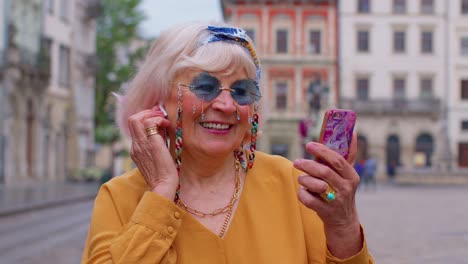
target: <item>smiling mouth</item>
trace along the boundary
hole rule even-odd
[[[205,128],[219,130],[228,130],[231,126],[232,125],[226,124],[217,123],[207,122],[202,122],[201,125]]]

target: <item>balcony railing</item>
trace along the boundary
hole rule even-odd
[[[367,114],[423,114],[438,115],[440,112],[441,103],[440,99],[436,98],[406,99],[376,99],[362,100],[346,98],[342,98],[340,104],[342,108],[351,109],[358,113]]]
[[[35,72],[40,74],[47,78],[50,77],[51,58],[49,53],[42,49],[38,52],[32,51],[25,47],[19,47],[17,46],[12,48],[8,49],[7,53],[9,65],[18,67],[28,72]]]

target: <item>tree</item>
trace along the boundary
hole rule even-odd
[[[95,139],[97,143],[112,145],[119,140],[119,132],[115,124],[115,102],[112,93],[118,91],[124,82],[129,80],[134,73],[134,65],[137,60],[141,59],[143,53],[140,49],[129,55],[125,62],[119,61],[117,54],[118,50],[129,46],[133,40],[140,39],[138,32],[138,26],[145,18],[144,14],[138,7],[140,4],[141,0],[102,0],[102,11],[97,23],[97,54],[99,62],[99,67],[96,78],[96,83],[95,98],[96,102],[95,109]]]

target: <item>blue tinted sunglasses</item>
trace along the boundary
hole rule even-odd
[[[213,76],[205,72],[195,77],[190,85],[181,84],[179,83],[180,86],[187,87],[192,92],[199,98],[207,102],[209,102],[216,98],[224,89],[230,92],[233,99],[240,105],[250,105],[259,100],[261,96],[258,90],[256,81],[251,79],[246,79],[238,80],[233,83],[230,88],[223,88],[219,80]]]

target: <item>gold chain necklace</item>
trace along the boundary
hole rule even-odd
[[[218,233],[219,237],[223,237],[230,219],[231,217],[234,205],[238,199],[240,192],[241,182],[240,171],[240,167],[237,161],[235,162],[236,174],[235,190],[230,200],[229,204],[224,207],[216,209],[214,211],[207,213],[198,210],[190,207],[186,204],[178,197],[177,202],[176,200],[177,205],[184,209],[186,211],[194,215],[201,217],[211,216],[215,216],[220,214],[227,213],[227,214],[224,220],[223,225],[219,234]]]

